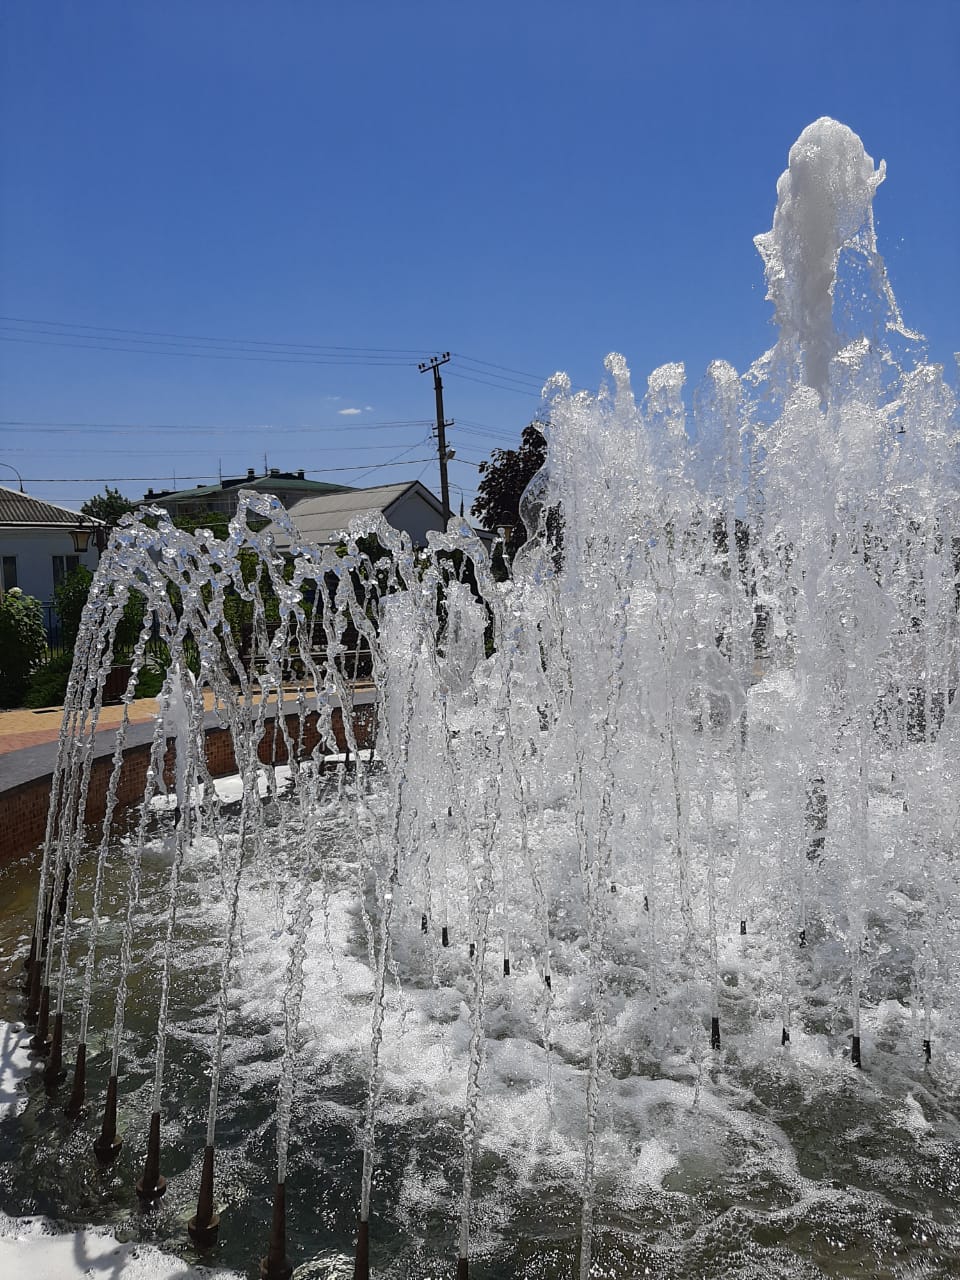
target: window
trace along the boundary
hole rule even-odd
[[[79,567],[80,559],[78,555],[54,555],[52,559],[53,565],[53,582],[55,587],[62,583],[69,574]]]
[[[9,590],[18,586],[17,567],[17,560],[16,556],[5,556],[0,559],[0,590]]]

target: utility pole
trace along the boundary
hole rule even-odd
[[[449,523],[451,516],[447,470],[448,459],[454,455],[447,450],[445,428],[453,425],[452,420],[448,421],[444,418],[442,381],[440,375],[440,366],[450,361],[450,353],[446,352],[441,355],[420,363],[418,367],[421,373],[433,370],[437,417],[436,430],[438,445],[441,493],[444,527]]]

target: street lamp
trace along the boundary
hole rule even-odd
[[[91,534],[91,530],[87,526],[69,530],[73,543],[74,551],[79,554],[84,554],[87,550],[89,545]]]
[[[0,463],[0,464],[14,471],[14,473],[17,477],[19,482],[19,489],[20,493],[25,493],[24,486],[22,477],[17,469],[11,464],[4,462]]]
[[[70,530],[74,550],[79,554],[85,553],[90,545],[91,538],[96,549],[102,554],[106,547],[109,539],[109,529],[101,522],[92,520],[84,513],[80,513],[79,518],[80,523],[78,527]]]

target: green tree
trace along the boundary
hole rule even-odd
[[[42,607],[37,599],[25,595],[16,587],[0,596],[0,708],[21,706],[30,674],[42,662],[47,646]]]
[[[507,551],[513,555],[526,540],[527,532],[521,520],[519,510],[520,498],[532,478],[545,462],[547,446],[543,433],[543,423],[535,420],[528,424],[522,432],[519,449],[494,449],[489,460],[480,464],[480,480],[476,497],[471,510],[487,530],[510,525],[511,533],[507,543]]]
[[[81,512],[97,519],[104,521],[108,528],[112,528],[118,523],[121,516],[127,513],[137,511],[138,504],[126,498],[116,489],[106,485],[104,493],[96,495],[81,504]]]

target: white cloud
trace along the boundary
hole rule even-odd
[[[351,407],[343,409],[337,411],[340,416],[352,416],[361,414],[363,410],[356,407]]]

